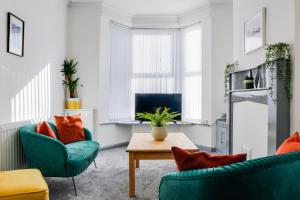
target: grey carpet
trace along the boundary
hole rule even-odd
[[[45,178],[49,186],[51,200],[119,200],[130,199],[128,196],[128,156],[126,152],[126,147],[121,147],[108,150],[100,151],[96,160],[97,168],[92,164],[90,166],[85,172],[75,178],[77,188],[78,196],[75,196],[71,178]],[[140,168],[136,170],[136,199],[149,200],[153,200],[158,199],[158,189],[161,177],[169,172],[176,171],[176,167],[175,162],[171,160],[172,161],[140,161]]]

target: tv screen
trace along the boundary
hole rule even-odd
[[[135,96],[135,113],[143,112],[147,112],[154,113],[156,109],[160,107],[164,108],[165,107],[170,108],[170,112],[177,112],[182,113],[182,95],[177,93],[175,94],[155,94],[137,93]],[[177,116],[176,120],[181,120],[181,116]]]

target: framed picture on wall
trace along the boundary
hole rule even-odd
[[[16,16],[11,13],[8,13],[7,30],[7,52],[18,56],[23,57],[24,55],[24,36],[25,22]]]
[[[244,23],[244,51],[245,53],[249,53],[254,51],[260,48],[265,46],[266,40],[266,8],[263,8],[252,17]]]

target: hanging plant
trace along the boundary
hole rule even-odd
[[[229,92],[229,74],[235,71],[237,67],[240,64],[237,61],[233,63],[228,63],[225,68],[224,75],[224,95],[225,97],[228,96]]]
[[[279,42],[281,43],[277,43],[269,45],[267,47],[265,50],[266,62],[265,60],[266,67],[270,69],[271,75],[271,84],[274,85],[273,81],[277,79],[284,81],[285,85],[285,88],[289,101],[292,97],[292,88],[291,83],[292,79],[291,60],[291,49],[290,44]],[[276,65],[278,71],[277,76],[275,73],[275,67]],[[274,93],[271,88],[271,96]],[[277,100],[276,99],[272,97],[275,102]]]

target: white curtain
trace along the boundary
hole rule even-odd
[[[132,48],[132,92],[131,115],[134,116],[134,106],[135,104],[134,99],[136,93],[180,93],[179,56],[178,50],[179,48],[179,31],[176,29],[133,29]]]
[[[130,109],[131,101],[131,48],[131,29],[127,27],[111,21],[110,27],[111,31],[111,38],[110,61],[110,83],[109,106],[109,121],[125,120],[129,120],[131,117],[131,107]]]
[[[174,29],[133,29],[133,40],[132,63],[132,71],[133,75],[132,82],[132,87],[133,93],[174,93],[179,92],[179,74],[178,45],[178,30]]]
[[[202,101],[202,35],[201,24],[199,23],[182,29],[181,33],[182,43],[182,51],[181,55],[182,59],[183,91],[183,119],[188,120],[195,120],[200,121],[202,116],[202,107],[201,109]]]

